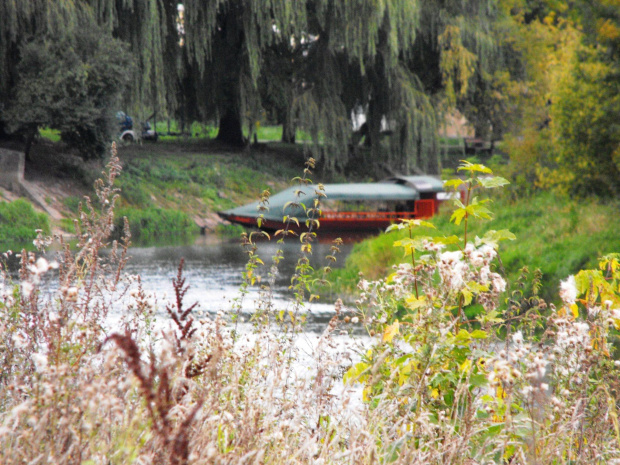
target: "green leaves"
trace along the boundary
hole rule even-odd
[[[472,216],[476,218],[487,219],[491,219],[491,211],[483,206],[491,200],[487,199],[480,201],[475,197],[468,206],[464,205],[459,199],[455,200],[455,204],[460,207],[453,212],[450,221],[455,223],[456,225],[460,225],[461,221],[468,216]]]
[[[450,189],[450,188],[456,190],[462,185],[467,183],[466,181],[460,178],[456,178],[456,179],[449,180],[444,183],[444,187]]]
[[[414,227],[424,227],[436,229],[436,227],[430,222],[418,219],[401,219],[401,223],[391,225],[386,229],[386,233],[396,230],[411,229]]]
[[[477,182],[484,188],[494,188],[503,186],[509,184],[509,181],[502,177],[496,176],[491,177],[485,177],[477,178]]]
[[[500,241],[505,240],[515,240],[517,236],[508,230],[498,230],[500,231],[492,230],[488,230],[482,238],[476,237],[475,240],[475,244],[478,248],[481,244],[486,244],[492,246],[493,248],[497,248]]]
[[[466,171],[470,173],[472,177],[475,172],[492,174],[492,170],[484,165],[480,164],[473,164],[466,160],[461,160],[462,165],[458,167],[458,171]]]

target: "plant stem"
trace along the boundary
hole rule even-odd
[[[417,278],[415,268],[415,249],[412,248],[412,265],[413,269],[414,283],[416,299],[419,299],[419,294],[417,282]],[[412,239],[412,229],[410,225],[409,228],[409,238]]]

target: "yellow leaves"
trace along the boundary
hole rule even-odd
[[[461,185],[466,184],[466,181],[463,180],[459,178],[449,180],[444,183],[444,188],[457,190]]]
[[[425,295],[421,295],[418,299],[415,295],[411,295],[405,301],[408,308],[412,310],[416,310],[426,305],[427,304],[427,300]]]
[[[603,271],[608,271],[612,273],[616,273],[620,268],[620,254],[610,254],[601,258],[601,260],[599,264],[599,268]]]
[[[456,202],[458,207],[453,213],[450,219],[450,221],[455,223],[456,225],[460,225],[461,221],[467,216],[472,216],[476,218],[491,219],[491,211],[483,205],[490,201],[487,199],[479,201],[477,198],[474,198],[469,205],[465,206],[459,201]]]
[[[469,372],[472,366],[472,362],[470,359],[466,359],[463,363],[460,364],[459,368],[462,373],[464,373]]]
[[[361,362],[354,365],[344,374],[343,379],[343,384],[352,384],[358,382],[365,382],[368,377],[367,371],[368,373],[372,365],[362,362]]]
[[[409,363],[408,363],[401,367],[398,373],[398,382],[399,386],[402,386],[409,377],[412,371],[413,362]]]
[[[371,391],[372,390],[371,386],[367,386],[363,389],[362,396],[364,402],[368,402],[370,401],[370,397]]]
[[[573,303],[570,307],[571,312],[574,318],[577,319],[579,316],[579,311],[578,307],[576,303]]]
[[[461,28],[455,25],[447,25],[442,34],[438,36],[439,48],[441,52],[440,59],[440,66],[442,77],[447,88],[447,93],[452,100],[456,97],[455,89],[458,87],[460,96],[467,94],[469,80],[474,74],[477,56],[466,48],[462,41],[462,33]]]
[[[427,221],[422,220],[418,219],[400,219],[401,223],[395,224],[390,225],[386,230],[386,232],[390,232],[396,230],[411,229],[415,227],[425,227],[429,228],[436,229],[435,225]]]
[[[597,26],[597,31],[599,38],[602,42],[611,41],[615,41],[620,40],[620,28],[615,24],[608,18],[606,19],[599,19]]]
[[[471,173],[476,172],[486,174],[492,174],[492,170],[484,165],[482,164],[474,164],[466,160],[461,160],[461,165],[458,167],[458,171],[467,171]]]
[[[395,335],[399,334],[399,325],[400,327],[398,320],[396,320],[392,325],[388,325],[385,329],[383,334],[382,341],[385,342],[391,343]]]

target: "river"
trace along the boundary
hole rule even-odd
[[[192,245],[178,246],[134,247],[130,249],[130,259],[125,269],[127,273],[140,275],[144,289],[155,294],[160,301],[170,299],[174,294],[172,280],[176,276],[181,257],[185,260],[183,275],[189,288],[184,300],[187,306],[197,302],[201,311],[212,314],[221,311],[227,312],[232,308],[233,300],[239,297],[239,291],[248,257],[241,246],[238,238],[230,239],[202,236]],[[278,308],[287,309],[292,303],[292,294],[288,288],[300,251],[300,244],[298,240],[290,239],[281,244],[274,241],[259,241],[257,254],[265,264],[257,271],[266,279],[274,255],[279,248],[283,250],[284,259],[278,267],[279,271],[274,288],[274,302]],[[334,311],[334,301],[319,301],[304,305],[309,310],[306,331],[315,333],[323,331]],[[328,265],[324,257],[330,254],[331,242],[320,242],[313,245],[311,264],[316,268]],[[258,286],[253,286],[243,300],[242,312],[246,316],[254,311],[255,301],[258,297]],[[352,248],[353,243],[344,243],[333,267],[343,266],[346,256]]]

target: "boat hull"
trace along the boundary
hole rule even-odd
[[[437,201],[429,199],[415,202],[415,210],[410,212],[324,212],[319,219],[319,231],[340,232],[372,232],[383,231],[392,224],[398,223],[402,219],[430,218],[437,212]],[[230,222],[250,228],[258,228],[258,216],[240,215],[219,212],[220,217]],[[275,231],[287,228],[286,222],[262,217],[259,230]],[[307,230],[307,218],[299,218],[299,227],[295,221],[289,221],[288,228],[294,230]]]

